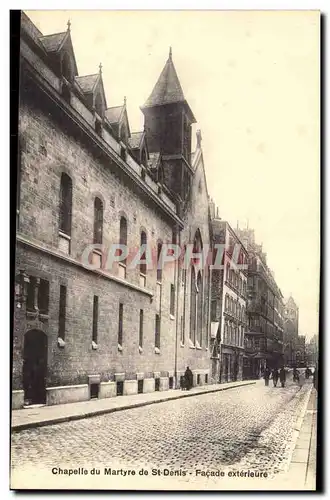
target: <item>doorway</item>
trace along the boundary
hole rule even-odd
[[[46,386],[47,364],[47,348],[48,346],[47,337],[45,333],[39,330],[31,330],[25,333],[24,342],[23,369],[23,377],[24,399],[28,404],[46,404]]]

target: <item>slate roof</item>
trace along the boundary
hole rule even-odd
[[[61,46],[68,32],[66,31],[67,32],[58,33],[39,37],[42,43],[47,52],[56,52]]]
[[[133,149],[139,149],[144,132],[143,131],[141,132],[137,132],[131,133],[131,135],[128,140],[130,148]]]
[[[41,31],[35,26],[27,15],[22,10],[21,15],[21,29],[26,32],[37,45],[44,50],[45,50],[40,40],[40,37],[44,37]]]
[[[99,73],[96,74],[83,76],[76,76],[75,79],[78,84],[84,93],[89,93],[93,92],[99,76]]]
[[[160,105],[185,101],[185,99],[182,88],[177,75],[171,56],[170,56],[167,61],[150,96],[147,100],[144,106],[145,107]]]
[[[141,109],[169,104],[178,103],[180,102],[184,104],[190,115],[192,122],[197,122],[186,100],[176,71],[172,59],[171,50],[169,57],[155,85],[151,94]]]
[[[105,114],[110,124],[114,124],[119,122],[123,111],[124,105],[119,106],[113,107],[106,109]]]

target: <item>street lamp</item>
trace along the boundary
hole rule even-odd
[[[18,275],[16,275],[15,284],[15,299],[17,307],[17,308],[21,308],[23,303],[25,302],[27,295],[27,293],[28,285],[30,281],[29,277],[25,272],[24,270],[20,270]]]

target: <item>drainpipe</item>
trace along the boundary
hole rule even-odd
[[[178,342],[179,334],[179,326],[181,322],[179,315],[179,303],[180,283],[179,262],[179,258],[175,261],[174,276],[174,283],[176,283],[176,323],[175,346],[175,357],[174,370],[175,384],[175,388],[178,388],[177,375]],[[178,240],[177,243],[181,249],[181,232],[179,229],[177,237]]]

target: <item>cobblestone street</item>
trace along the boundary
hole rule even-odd
[[[255,385],[237,388],[218,393],[202,395],[87,419],[18,432],[12,435],[12,474],[36,474],[40,470],[50,470],[54,467],[68,468],[91,467],[136,468],[185,470],[188,477],[195,475],[196,469],[246,470],[250,469],[267,472],[269,478],[286,469],[290,460],[291,446],[290,441],[293,435],[296,420],[306,403],[310,383],[300,387],[289,382],[286,388],[265,387],[262,380]]]

